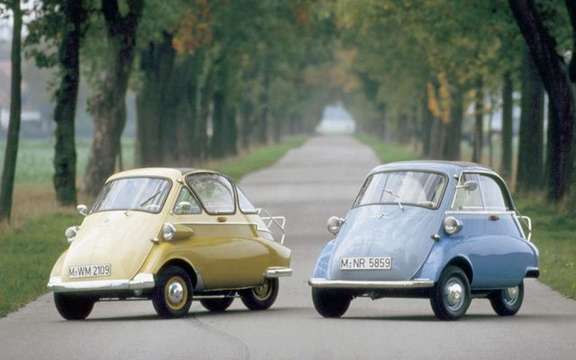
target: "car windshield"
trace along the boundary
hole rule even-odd
[[[130,178],[122,178],[111,181],[106,184],[99,195],[92,209],[92,212],[111,210],[135,210],[156,213],[160,212],[170,189],[170,181],[166,179],[146,177],[132,177]]]
[[[366,181],[355,203],[356,206],[379,204],[398,204],[401,208],[405,205],[420,206],[428,208],[438,208],[446,185],[446,176],[437,173],[418,171],[395,171],[393,172],[382,172],[371,175]]]

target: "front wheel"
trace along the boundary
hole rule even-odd
[[[312,298],[314,306],[318,313],[324,317],[329,318],[340,318],[348,309],[352,299],[352,296],[340,290],[328,289],[312,288]]]
[[[279,289],[279,283],[278,279],[274,278],[275,279],[266,279],[264,283],[257,287],[250,289],[243,290],[239,292],[242,301],[247,308],[251,310],[265,310],[271,307],[275,301],[277,297]]]
[[[153,305],[158,315],[164,318],[175,318],[185,316],[188,312],[191,305],[193,294],[192,282],[187,272],[179,266],[168,266],[159,273],[156,285],[153,291],[152,298]]]
[[[432,308],[437,318],[443,320],[456,320],[464,316],[471,302],[471,293],[469,281],[465,273],[459,267],[453,266],[448,266],[442,273],[432,292],[430,300]]]
[[[523,282],[517,286],[496,291],[490,295],[489,299],[492,307],[497,314],[501,316],[512,316],[516,314],[520,309],[522,305],[524,296],[524,286]]]
[[[64,319],[69,320],[82,320],[88,317],[92,310],[95,302],[95,300],[91,298],[75,295],[66,294],[58,293],[54,293],[54,299],[55,305],[59,313]]]
[[[208,299],[204,299],[200,300],[201,303],[204,308],[211,312],[224,312],[232,303],[234,299],[233,297],[223,297],[225,298]]]

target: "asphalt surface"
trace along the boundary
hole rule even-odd
[[[256,205],[268,208],[272,213],[286,215],[289,219],[287,245],[293,249],[294,277],[282,280],[278,301],[269,311],[249,312],[237,299],[228,312],[221,314],[208,313],[195,302],[188,317],[175,320],[159,320],[149,302],[120,302],[98,303],[87,321],[73,322],[61,320],[55,309],[50,295],[46,295],[0,321],[0,359],[325,359],[576,359],[576,302],[566,299],[535,280],[527,281],[525,303],[518,316],[507,318],[496,317],[487,300],[474,300],[465,318],[457,322],[441,322],[434,318],[428,300],[418,299],[355,299],[343,319],[323,319],[314,310],[307,281],[322,246],[330,237],[324,226],[326,218],[332,215],[343,215],[352,201],[367,171],[378,162],[370,149],[347,137],[321,137],[311,139],[302,147],[291,151],[274,166],[246,177],[242,182],[242,186]]]

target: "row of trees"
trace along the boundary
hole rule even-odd
[[[178,0],[163,2],[143,0],[30,0],[25,7],[31,19],[26,25],[25,52],[41,66],[57,69],[54,118],[55,124],[54,187],[59,203],[65,205],[76,204],[77,180],[75,135],[75,117],[80,80],[88,82],[90,91],[88,107],[93,119],[94,131],[89,162],[83,180],[83,190],[90,195],[97,193],[107,177],[113,173],[121,160],[121,139],[126,122],[126,96],[129,91],[135,92],[137,116],[137,162],[143,166],[180,164],[191,167],[208,159],[232,156],[242,149],[279,140],[283,135],[310,132],[333,91],[314,74],[323,72],[332,57],[331,44],[334,40],[333,23],[327,3],[304,0],[282,2],[271,0]],[[0,201],[0,219],[9,217],[18,144],[18,114],[19,65],[22,13],[19,0],[6,0],[0,4],[4,14],[10,14],[14,22],[12,118],[7,144]]]
[[[471,146],[471,161],[481,162],[484,147],[488,145],[493,153],[492,129],[484,129],[485,118],[492,118],[497,110],[501,113],[500,169],[508,178],[515,174],[516,189],[523,191],[540,191],[545,185],[550,202],[557,202],[566,198],[574,181],[571,174],[574,163],[574,82],[576,78],[576,56],[569,56],[576,48],[576,2],[545,0],[491,0],[471,2],[446,0],[419,1],[415,0],[365,0],[360,8],[355,0],[340,1],[338,16],[344,42],[358,51],[358,63],[354,66],[361,82],[362,93],[348,93],[348,104],[363,121],[363,127],[384,137],[420,143],[423,156],[453,160],[463,159],[461,143],[468,139]],[[520,94],[521,114],[515,173],[513,172],[513,111],[516,94]],[[465,116],[467,110],[473,113],[471,137],[467,138]],[[545,110],[545,93],[549,108]]]

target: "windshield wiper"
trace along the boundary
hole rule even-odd
[[[396,198],[397,203],[401,210],[404,210],[403,206],[400,200],[400,196],[391,190],[389,189],[385,189],[384,192]]]
[[[141,208],[148,204],[148,203],[154,199],[164,191],[162,190],[160,190],[158,191],[141,203],[140,203],[138,207]]]

